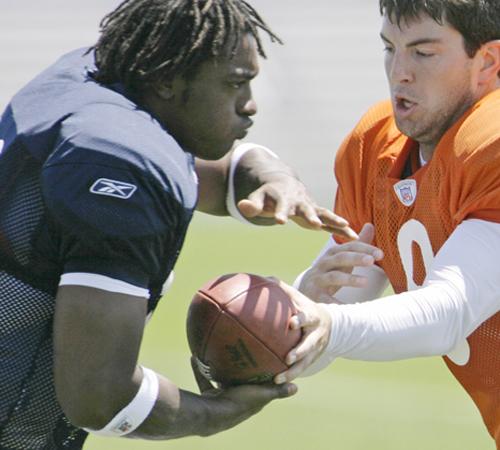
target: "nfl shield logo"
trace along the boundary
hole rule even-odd
[[[415,180],[410,179],[408,180],[403,180],[399,182],[394,185],[394,190],[396,195],[403,205],[407,206],[411,206],[415,201],[417,193],[417,185]]]

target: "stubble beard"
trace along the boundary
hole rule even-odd
[[[436,147],[446,132],[461,118],[465,111],[473,105],[475,101],[473,94],[470,89],[466,89],[459,98],[445,105],[437,111],[431,114],[426,114],[425,119],[420,121],[412,122],[398,121],[396,117],[396,125],[401,132],[423,146],[434,148]]]

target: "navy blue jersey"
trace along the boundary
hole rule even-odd
[[[160,297],[161,290],[176,261],[197,201],[197,188],[193,156],[185,152],[155,119],[124,95],[119,86],[103,86],[94,81],[91,74],[95,69],[92,55],[80,49],[65,56],[31,82],[15,96],[1,117],[0,126],[0,450],[80,449],[84,433],[75,429],[67,422],[57,404],[53,388],[51,328],[55,294],[61,279],[79,280],[78,284],[106,289],[111,285],[120,286],[121,291],[149,297],[149,310],[153,310]]]

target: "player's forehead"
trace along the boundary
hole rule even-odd
[[[255,39],[250,35],[245,35],[240,41],[238,45],[233,50],[229,50],[219,57],[210,59],[201,64],[198,72],[200,77],[226,77],[250,79],[254,78],[259,73],[259,68],[257,46]]]
[[[390,16],[386,14],[383,15],[380,35],[384,41],[388,41],[392,43],[398,42],[409,46],[415,43],[425,42],[452,43],[453,38],[461,40],[461,34],[455,29],[444,19],[441,24],[425,13],[422,13],[417,16],[405,17],[397,18],[394,14]]]

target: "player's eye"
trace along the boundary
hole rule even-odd
[[[425,58],[429,57],[434,56],[434,53],[433,53],[429,51],[420,50],[416,50],[415,53],[418,57],[422,57]]]
[[[229,86],[235,89],[240,89],[246,82],[246,80],[242,81],[231,81],[229,82]]]

